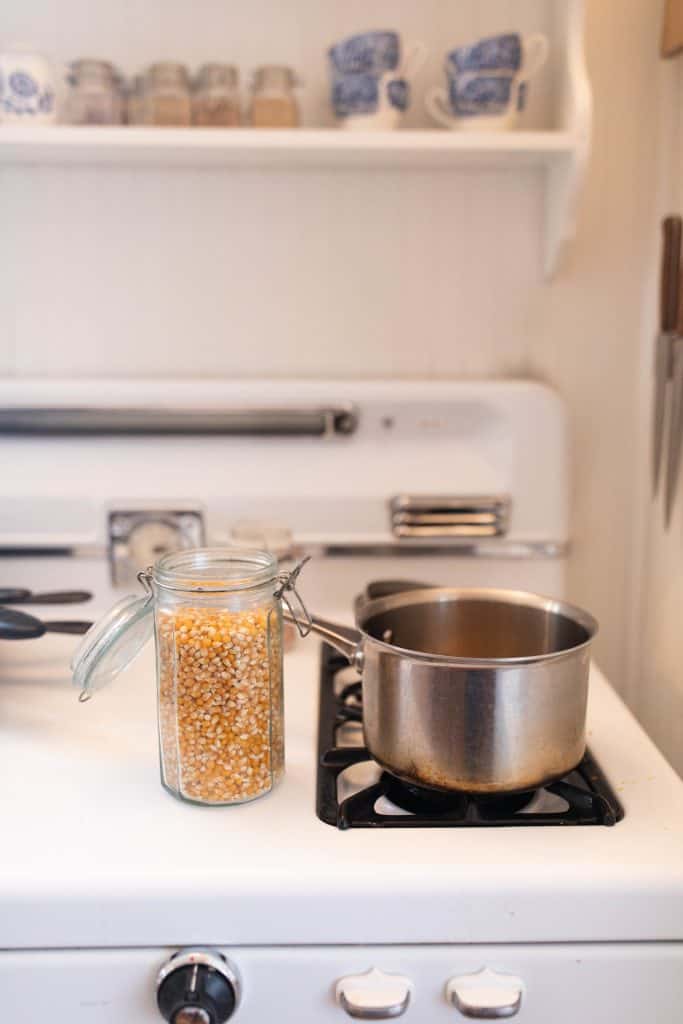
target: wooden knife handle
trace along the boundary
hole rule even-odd
[[[661,289],[660,323],[662,332],[674,332],[677,328],[679,313],[679,302],[681,263],[681,243],[683,231],[683,222],[680,216],[669,216],[663,220],[663,247]]]
[[[675,56],[683,50],[683,0],[667,0],[662,32],[661,55],[666,58]]]

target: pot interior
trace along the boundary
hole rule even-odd
[[[363,632],[376,639],[385,641],[403,649],[432,655],[484,660],[497,659],[528,658],[568,651],[582,645],[591,639],[595,632],[574,619],[557,611],[552,602],[545,607],[498,599],[467,597],[444,598],[437,600],[417,599],[414,604],[406,597],[401,606],[375,612],[371,608],[362,623]]]

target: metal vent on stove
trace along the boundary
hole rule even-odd
[[[477,538],[502,536],[508,531],[510,500],[507,496],[407,495],[398,495],[391,500],[390,506],[392,534],[400,538]]]

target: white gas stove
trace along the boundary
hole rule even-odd
[[[383,811],[392,821],[405,815],[406,828],[381,820],[338,829],[335,813],[346,798],[378,782],[374,766],[358,764],[339,777],[334,813],[321,816],[319,717],[322,649],[314,639],[299,640],[285,661],[287,773],[268,798],[223,810],[195,807],[175,801],[159,784],[153,651],[149,648],[115,683],[82,706],[67,667],[77,639],[53,635],[0,645],[0,802],[5,833],[0,849],[0,979],[6,1016],[28,1024],[69,1021],[152,1024],[163,1019],[157,1005],[158,972],[181,950],[189,977],[222,963],[234,994],[233,1020],[246,1023],[404,1018],[421,1023],[510,1016],[529,1023],[674,1021],[683,1001],[683,786],[596,668],[589,698],[590,761],[603,772],[609,812],[590,825],[583,805],[537,795],[496,822],[422,825],[390,801]],[[300,587],[315,612],[351,624],[353,597],[372,579],[399,577],[462,585],[500,585],[562,595],[567,547],[567,440],[562,406],[548,390],[526,383],[437,384],[284,382],[50,382],[4,382],[0,388],[0,561],[2,586],[93,590],[91,605],[27,609],[43,618],[92,617],[135,586],[134,571],[170,543],[225,542],[238,521],[266,520],[292,529],[296,546],[314,553]],[[175,1024],[214,1024],[210,1013],[197,1006]],[[438,498],[439,516],[431,515],[426,497]],[[348,669],[338,685],[354,682]]]

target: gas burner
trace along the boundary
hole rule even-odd
[[[487,827],[596,825],[613,826],[623,817],[623,809],[598,765],[588,751],[579,766],[566,776],[536,791],[500,795],[452,794],[408,783],[378,768],[365,746],[343,744],[345,730],[357,736],[362,722],[362,698],[360,681],[343,682],[349,666],[329,645],[323,645],[320,681],[317,787],[317,815],[323,822],[341,828]],[[347,778],[356,766],[369,770],[369,779],[345,793]]]
[[[390,773],[384,772],[380,779],[385,789],[384,795],[390,803],[411,814],[436,816],[449,814],[463,817],[467,812],[468,802],[474,802],[480,816],[494,818],[507,817],[530,805],[536,796],[536,791],[502,795],[482,796],[446,792],[427,788],[398,779]]]

